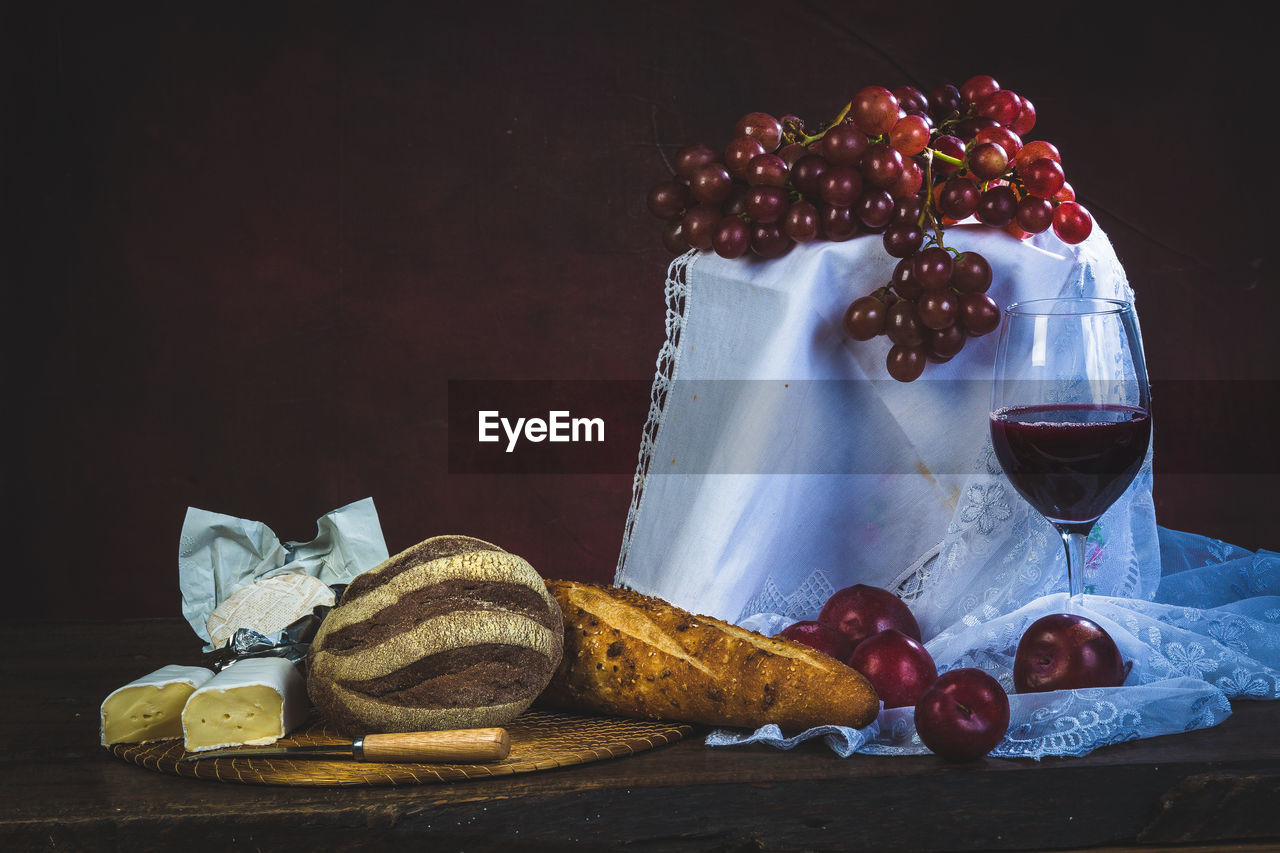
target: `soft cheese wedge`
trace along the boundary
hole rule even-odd
[[[249,628],[263,634],[268,634],[281,630],[299,618],[310,613],[318,605],[332,606],[335,602],[334,592],[319,579],[305,574],[291,572],[269,577],[238,590],[214,609],[207,620],[206,628],[215,647],[223,646],[233,637],[239,628]]]
[[[282,658],[264,657],[237,661],[208,681],[192,694],[182,712],[182,734],[186,751],[199,751],[242,745],[268,745],[286,735],[306,718],[308,710],[304,679],[294,664]]]
[[[183,736],[181,714],[188,699],[201,685],[215,677],[211,670],[200,667],[168,665],[113,691],[101,704],[101,741],[103,746],[119,743],[144,743]]]

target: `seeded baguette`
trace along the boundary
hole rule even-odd
[[[347,734],[489,727],[503,725],[524,711],[544,687],[561,658],[563,633],[560,612],[542,579],[526,561],[490,543],[462,535],[430,538],[360,575],[349,584],[339,604],[328,614],[312,643],[308,659],[308,694],[327,722]]]
[[[554,707],[646,719],[661,719],[750,728],[772,723],[793,731],[827,723],[862,728],[878,714],[879,700],[872,685],[854,669],[803,644],[783,639],[772,639],[713,618],[691,614],[664,601],[626,589],[565,581],[547,582],[565,619],[565,642],[562,662],[538,702]]]

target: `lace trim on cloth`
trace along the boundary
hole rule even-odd
[[[816,568],[806,576],[792,592],[784,594],[777,578],[772,574],[767,575],[760,589],[744,606],[735,623],[765,632],[771,626],[776,625],[778,629],[798,620],[815,619],[828,599],[836,592],[836,585],[826,571]],[[895,578],[887,587],[910,605],[920,596],[929,575],[930,564],[939,556],[944,543],[940,542],[929,549]]]
[[[929,575],[930,564],[941,554],[945,541],[940,541],[925,552],[915,561],[896,577],[888,586],[890,590],[895,592],[903,601],[910,605],[916,601],[924,590],[925,583]]]
[[[691,250],[673,260],[668,269],[664,290],[666,308],[665,321],[666,336],[658,356],[655,375],[651,390],[649,411],[642,433],[636,470],[633,481],[632,499],[628,512],[615,577],[621,577],[632,542],[634,527],[639,515],[644,496],[644,486],[652,459],[657,437],[662,426],[667,398],[678,373],[681,337],[687,321],[691,294],[689,273],[698,256],[697,250]]]
[[[792,593],[783,594],[774,575],[769,575],[759,591],[744,607],[737,621],[741,623],[751,616],[759,614],[776,614],[786,618],[790,622],[814,618],[836,589],[824,570],[818,569],[810,573]]]

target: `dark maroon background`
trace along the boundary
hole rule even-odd
[[[176,538],[188,504],[263,520],[286,539],[310,539],[315,516],[349,501],[373,495],[393,552],[436,532],[472,533],[526,556],[545,576],[611,578],[631,490],[631,475],[451,475],[446,460],[446,398],[449,379],[649,379],[663,335],[662,285],[667,258],[642,198],[678,144],[699,138],[723,145],[736,118],[753,108],[824,119],[866,83],[932,85],[987,72],[1035,101],[1042,119],[1032,136],[1058,143],[1071,181],[1111,237],[1136,289],[1153,377],[1203,381],[1174,408],[1157,407],[1158,520],[1250,546],[1275,546],[1274,419],[1233,420],[1231,399],[1274,399],[1276,301],[1262,129],[1272,87],[1261,28],[1235,18],[1115,17],[1124,4],[937,5],[841,2],[700,4],[662,1],[620,4],[52,3],[4,6],[3,198],[8,211],[4,355],[6,614],[120,617],[178,614]],[[1273,454],[1258,474],[1241,464],[1264,439]]]

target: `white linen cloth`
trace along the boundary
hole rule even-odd
[[[888,282],[896,261],[884,252],[879,236],[810,245],[771,262],[728,261],[707,253],[689,253],[672,263],[666,285],[667,323],[615,583],[769,634],[798,619],[813,618],[831,592],[856,582],[894,589],[908,602],[940,669],[979,664],[1012,688],[1010,669],[1016,641],[1035,616],[1064,609],[1066,581],[1062,543],[1053,528],[1012,489],[993,456],[987,422],[997,333],[968,341],[961,354],[908,385],[889,379],[884,363],[889,341],[852,342],[841,327],[848,303]],[[1089,542],[1084,576],[1087,614],[1105,624],[1135,666],[1125,688],[1035,697],[1012,696],[1015,722],[997,754],[1080,755],[1103,743],[1214,724],[1229,714],[1228,696],[1280,696],[1280,598],[1256,599],[1243,613],[1218,611],[1224,595],[1187,590],[1192,573],[1214,574],[1226,547],[1198,536],[1164,542],[1153,513],[1150,451],[1133,485],[1100,519]],[[1067,246],[1049,233],[1022,242],[981,225],[949,228],[947,245],[984,254],[995,273],[990,293],[999,305],[1036,298],[1083,295],[1134,300],[1122,267],[1100,229],[1079,246]],[[873,732],[841,734],[849,751],[922,750],[906,709],[883,713]],[[1257,597],[1280,575],[1280,554],[1235,555],[1268,579],[1246,597]],[[1220,643],[1208,626],[1229,624],[1247,647]],[[1156,607],[1157,590],[1176,588],[1176,611]],[[786,746],[782,733],[758,733],[754,738]],[[742,740],[732,733],[716,733],[712,744]]]

